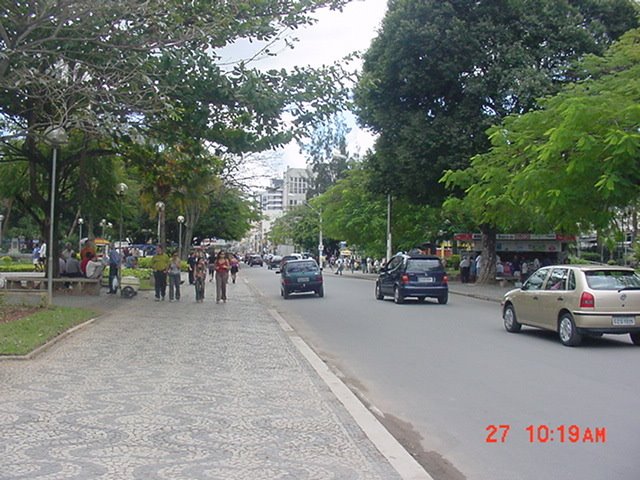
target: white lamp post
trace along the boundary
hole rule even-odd
[[[67,142],[68,137],[63,127],[57,127],[49,130],[45,135],[46,141],[53,146],[53,151],[51,175],[50,210],[50,220],[49,237],[47,249],[47,297],[49,307],[52,303],[53,297],[53,269],[54,237],[55,209],[56,178],[57,174],[57,159],[58,147]]]
[[[3,227],[4,215],[0,214],[0,252],[2,249],[3,229]]]
[[[116,192],[120,200],[120,211],[119,234],[119,239],[120,261],[118,267],[118,287],[121,288],[122,282],[123,253],[123,200],[126,193],[129,187],[124,183],[119,183],[116,188]]]
[[[318,253],[318,262],[321,268],[322,266],[322,259],[324,247],[323,242],[323,231],[322,214],[322,210],[319,210],[311,206],[309,203],[305,202],[306,207],[307,206],[318,215],[319,221],[319,230]]]
[[[185,217],[181,215],[180,214],[177,218],[177,219],[179,226],[179,258],[182,259],[182,227],[185,220]]]
[[[99,223],[102,229],[101,233],[101,237],[104,238],[105,238],[105,230],[107,223],[106,219],[103,218]]]
[[[78,252],[81,252],[82,246],[82,229],[84,221],[84,219],[82,218],[78,218],[79,232],[79,247]]]
[[[158,212],[158,219],[157,232],[158,244],[162,245],[164,248],[164,245],[161,238],[161,222],[165,207],[165,203],[161,201],[157,201],[155,205],[156,209]]]

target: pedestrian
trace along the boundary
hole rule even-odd
[[[464,255],[459,265],[461,274],[461,282],[464,283],[468,283],[469,281],[470,265],[471,263],[468,257],[469,256]]]
[[[161,246],[157,246],[155,255],[151,258],[151,267],[153,271],[155,284],[155,301],[165,300],[167,281],[167,273],[170,263],[170,259]]]
[[[337,268],[335,274],[338,275],[342,275],[342,272],[344,268],[344,259],[341,257],[339,257],[336,262]]]
[[[235,285],[238,271],[239,271],[239,262],[236,256],[235,255],[231,255],[230,265],[230,269],[232,281]]]
[[[194,267],[194,281],[196,297],[196,302],[202,303],[204,299],[205,288],[205,284],[207,272],[207,266],[205,260],[203,256],[196,256],[196,263]]]
[[[229,275],[230,263],[226,254],[221,250],[213,263],[215,272],[216,288],[216,303],[219,303],[221,299],[225,303],[227,299],[226,290]]]
[[[32,255],[32,261],[34,268],[35,271],[41,271],[40,256],[39,251],[40,253],[40,249],[37,245],[33,248]]]
[[[40,245],[39,252],[39,260],[41,271],[44,271],[47,260],[47,243],[43,241]]]
[[[213,254],[210,254],[208,260],[209,280],[210,283],[214,280],[215,272],[215,262]]]
[[[181,296],[180,294],[181,274],[181,261],[177,252],[172,255],[168,271],[169,281],[169,301],[179,301]]]
[[[528,277],[529,270],[529,266],[526,260],[523,260],[521,264],[520,276],[520,280],[523,284],[524,283]]]
[[[108,294],[116,294],[118,286],[117,281],[118,271],[120,266],[121,260],[120,254],[112,242],[109,246],[109,252],[108,256],[109,260],[109,289]]]
[[[195,252],[191,251],[187,260],[188,268],[188,272],[189,284],[192,285],[195,283],[194,275],[195,265],[196,265],[198,261],[198,257],[197,257]]]

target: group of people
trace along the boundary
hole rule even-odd
[[[187,260],[189,284],[195,286],[196,302],[204,302],[206,280],[208,273],[210,283],[215,279],[216,291],[216,303],[227,302],[227,285],[230,279],[235,284],[239,267],[239,261],[235,255],[222,251],[215,255],[208,256],[204,251],[192,251]],[[153,270],[155,285],[155,301],[161,301],[165,299],[168,279],[169,289],[169,301],[179,301],[181,296],[180,287],[182,283],[181,276],[181,260],[176,252],[171,258],[165,253],[162,247],[158,246],[151,262],[151,266]]]
[[[521,259],[516,255],[510,260],[504,261],[498,256],[496,262],[496,277],[514,277],[523,282],[527,279],[529,275],[541,266],[540,260],[537,257],[532,260]],[[482,257],[479,253],[477,256],[471,255],[463,255],[459,264],[461,283],[473,283],[479,275],[482,265]]]

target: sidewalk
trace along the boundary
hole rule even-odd
[[[129,301],[118,296],[82,297],[56,297],[56,303],[86,306],[105,313],[86,328],[80,329],[29,361],[0,361],[0,480],[37,479],[145,479],[196,480],[347,479],[362,480],[430,479],[424,471],[406,463],[401,455],[383,455],[380,448],[347,411],[349,402],[338,398],[330,374],[317,373],[327,366],[320,362],[289,328],[263,306],[245,282],[229,285],[229,302],[217,305],[212,299],[213,284],[207,282],[205,303],[195,303],[193,287],[184,283],[181,302],[153,302],[153,292],[143,292]]]

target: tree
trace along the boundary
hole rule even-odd
[[[507,117],[501,124],[490,129],[491,150],[473,158],[469,169],[446,172],[443,180],[447,185],[465,189],[465,199],[450,199],[447,203],[448,208],[470,212],[474,221],[488,229],[526,228],[576,234],[582,229],[606,230],[615,220],[616,210],[636,204],[640,194],[640,134],[637,127],[640,123],[640,30],[635,29],[627,33],[602,56],[587,56],[576,68],[586,80],[566,86],[558,95],[541,100],[540,110]]]
[[[173,127],[180,119],[184,120],[184,130],[166,128],[163,135],[155,131],[153,141],[172,147],[185,143],[184,138],[170,138],[170,132],[190,132],[209,145],[201,144],[200,149],[212,147],[219,151],[259,151],[284,143],[304,130],[305,126],[328,114],[343,100],[341,68],[327,67],[318,71],[301,69],[260,73],[242,65],[223,71],[216,67],[216,50],[240,38],[272,40],[284,29],[313,22],[312,13],[322,7],[341,8],[348,0],[309,0],[293,2],[242,0],[221,3],[204,0],[195,2],[122,0],[98,3],[87,0],[62,0],[57,2],[7,2],[0,16],[0,136],[11,156],[3,155],[0,161],[21,161],[26,163],[32,215],[44,232],[48,230],[48,207],[52,193],[44,194],[51,183],[50,150],[44,147],[47,132],[54,126],[62,126],[73,135],[84,135],[88,142],[101,142],[106,149],[97,155],[104,158],[116,154],[115,144],[122,138],[139,139],[151,125]],[[60,151],[61,175],[75,175],[65,148]],[[187,96],[195,77],[202,79],[195,89],[197,96]],[[286,111],[292,115],[293,126],[284,123],[280,117]],[[210,82],[206,90],[201,87],[206,80]]]
[[[514,0],[510,1],[434,0],[423,1],[397,0],[390,3],[380,33],[364,56],[364,66],[356,91],[355,100],[360,121],[378,135],[375,153],[368,164],[375,174],[373,186],[432,205],[438,205],[447,193],[439,182],[444,170],[465,168],[471,157],[487,150],[490,144],[483,132],[511,113],[522,113],[536,107],[536,98],[555,93],[564,84],[574,79],[571,63],[585,53],[600,53],[626,30],[637,26],[637,7],[632,1],[622,0]]]
[[[307,193],[307,198],[312,198],[327,191],[335,182],[344,177],[350,166],[347,149],[347,141],[346,137],[349,131],[343,117],[336,115],[324,123],[319,125],[312,131],[308,140],[299,140],[300,152],[307,155],[307,162],[314,174],[310,180],[310,187]]]

